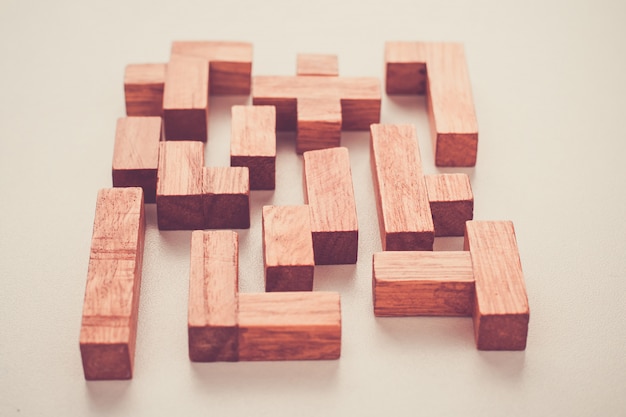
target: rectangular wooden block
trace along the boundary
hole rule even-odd
[[[130,64],[125,69],[124,84],[126,111],[127,116],[162,116],[163,108],[163,97],[166,68],[166,64]]]
[[[435,230],[435,236],[463,236],[465,232],[465,222],[473,219],[473,195],[469,178],[467,174],[440,174],[436,175],[426,175],[425,179]]]
[[[329,99],[325,98],[300,98],[297,102],[297,128],[296,149],[297,153],[302,153],[306,151],[330,148],[340,146],[342,122],[341,107],[340,100],[333,98]]]
[[[204,228],[203,187],[204,143],[192,141],[160,142],[159,163],[157,178],[157,194],[156,198],[158,227],[162,230],[192,230]]]
[[[203,362],[224,361],[238,361],[238,235],[232,231],[198,231],[192,232],[188,318],[188,332],[189,354],[191,360]]]
[[[297,59],[297,76],[339,76],[338,63],[338,58],[336,55],[322,54],[298,54]]]
[[[262,218],[265,279],[266,292],[281,291],[312,291],[314,272],[314,259],[309,206],[264,206]]]
[[[334,148],[323,150],[304,152],[304,180],[305,202],[309,205],[311,214],[311,225],[315,264],[352,264],[357,262],[358,240],[358,225],[349,155],[347,148]]]
[[[275,190],[276,150],[276,112],[274,106],[232,106],[231,145],[230,149],[231,161],[231,166],[248,166],[250,178],[250,190]]]
[[[374,312],[376,316],[472,316],[474,292],[474,280],[471,260],[468,252],[438,252],[418,251],[390,252],[375,253],[373,257],[373,292]]]
[[[370,156],[383,250],[432,250],[434,241],[434,226],[424,178],[422,174],[421,162],[415,128],[411,125],[391,125],[375,124],[371,126]]]
[[[112,179],[114,187],[141,187],[144,191],[144,203],[155,203],[159,147],[161,136],[162,125],[160,117],[127,117],[118,119],[116,129],[112,168]]]
[[[290,292],[282,293],[239,294],[239,359],[249,361],[339,359],[341,350],[341,317],[340,296],[336,293],[314,292]]]
[[[209,109],[209,75],[208,62],[198,58],[184,57],[177,56],[171,59],[167,66],[163,103],[164,132],[166,140],[193,140],[206,142],[208,133]]]
[[[477,348],[483,350],[524,350],[526,345],[529,317],[529,306],[513,224],[507,221],[470,221],[466,223],[465,249],[470,251],[475,280],[475,297],[473,317]]]
[[[100,190],[97,200],[86,287],[80,336],[80,347],[85,378],[91,380],[128,379],[132,378],[134,358],[144,243],[145,223],[143,193],[142,188],[115,188]]]
[[[203,192],[204,228],[211,229],[245,229],[250,227],[249,179],[248,167],[204,167],[203,172]]]

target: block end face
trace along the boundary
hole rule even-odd
[[[189,359],[193,362],[215,362],[220,361],[233,362],[238,361],[238,329],[235,327],[202,327],[188,326]]]
[[[472,132],[470,133],[437,133],[435,147],[435,164],[439,167],[472,167],[476,165],[478,140],[478,132]]]
[[[85,379],[88,380],[127,380],[132,378],[133,359],[128,344],[124,343],[107,344],[81,343],[80,347]]]
[[[474,318],[475,324],[475,335],[477,348],[480,350],[505,350],[516,351],[525,350],[527,342],[527,338],[529,318],[528,311],[527,313],[492,315],[484,315]]]

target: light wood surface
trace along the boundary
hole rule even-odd
[[[100,190],[97,199],[86,286],[80,335],[80,348],[85,378],[89,380],[131,379],[133,370],[144,243],[145,227],[143,192],[141,188],[114,188]]]
[[[352,264],[357,262],[358,240],[358,225],[349,154],[347,148],[333,148],[323,150],[304,152],[304,185],[305,203],[309,205],[311,214],[311,227],[315,260],[315,264]]]
[[[249,176],[248,167],[203,167],[203,185],[202,192],[204,216],[204,228],[209,229],[245,229],[250,227]]]
[[[463,236],[465,231],[465,222],[473,219],[473,195],[469,178],[467,174],[438,174],[436,175],[426,175],[425,180],[428,193],[435,231],[435,236]]]
[[[155,203],[159,147],[159,143],[161,138],[162,124],[160,117],[126,117],[118,119],[116,129],[112,167],[112,179],[114,187],[141,187],[144,191],[144,203]]]
[[[337,55],[325,54],[298,54],[297,59],[297,70],[296,72],[298,76],[339,76],[338,63],[338,59]]]
[[[296,148],[296,153],[302,153],[306,151],[336,147],[340,146],[342,124],[341,107],[341,103],[339,99],[333,98],[301,98],[297,100],[297,125]]]
[[[248,166],[250,178],[250,190],[273,190],[275,186],[276,156],[276,112],[274,106],[232,106],[230,157],[232,166]]]
[[[340,297],[338,293],[316,292],[289,292],[281,293],[239,294],[239,360],[252,361],[338,359],[341,351],[341,316]]]
[[[163,108],[163,97],[166,68],[166,64],[160,63],[152,64],[130,64],[125,68],[124,81],[124,85],[126,112],[127,116],[162,116]]]
[[[383,250],[432,250],[434,239],[434,226],[424,178],[422,174],[422,169],[415,127],[411,125],[393,125],[373,124],[371,127],[370,156]]]

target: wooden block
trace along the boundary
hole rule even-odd
[[[130,64],[125,68],[124,84],[126,111],[127,116],[162,116],[163,108],[163,97],[166,68],[166,64]]]
[[[476,162],[478,135],[478,129],[463,45],[454,43],[392,42],[387,42],[386,47],[386,90],[388,94],[427,94],[428,106],[434,151],[436,166],[474,166]]]
[[[219,229],[223,228],[234,229],[245,229],[250,227],[249,180],[248,167],[204,167],[203,172],[203,186],[204,228],[211,229]]]
[[[202,170],[204,163],[204,143],[192,141],[178,141],[176,142],[161,142],[160,144],[156,199],[158,226],[160,230],[188,230],[203,229],[205,221],[203,207],[203,175]]]
[[[340,296],[336,293],[314,292],[290,292],[282,293],[239,294],[239,360],[252,361],[336,359],[340,358],[341,344],[341,317]]]
[[[434,241],[434,227],[424,178],[422,174],[421,162],[415,128],[411,125],[391,125],[373,124],[371,128],[370,154],[383,250],[432,250]]]
[[[250,178],[250,190],[275,190],[276,144],[276,112],[274,106],[232,106],[232,112],[231,145],[230,149],[231,161],[231,166],[248,166]]]
[[[469,177],[465,174],[439,174],[437,175],[426,175],[425,178],[435,231],[435,236],[463,236],[465,231],[465,222],[473,219],[473,194],[471,188]]]
[[[80,347],[85,378],[89,380],[128,379],[132,377],[134,359],[143,253],[145,225],[143,194],[142,188],[116,188],[100,190],[97,200],[86,287],[80,336]]]
[[[250,95],[253,47],[251,43],[237,42],[182,41],[177,41],[172,43],[171,56],[190,56],[204,59],[209,65],[210,93],[216,95]]]
[[[316,54],[298,54],[297,59],[297,76],[339,76],[338,65],[338,58],[336,55]]]
[[[161,136],[162,125],[160,117],[128,117],[118,119],[117,123],[112,168],[112,179],[114,187],[141,187],[144,192],[144,203],[155,203],[159,147]]]
[[[471,258],[468,252],[438,252],[416,251],[414,252],[387,252],[375,253],[373,257],[373,290],[374,312],[376,316],[472,316],[474,290],[474,281]]]
[[[325,150],[312,151],[304,153],[304,179],[305,201],[310,206],[312,235],[315,260],[315,264],[352,264],[357,262],[358,240],[358,224],[348,150],[344,148],[333,148]]]
[[[208,362],[219,361],[238,361],[238,300],[238,235],[231,231],[197,231],[192,232],[191,249],[188,325],[189,356],[192,361]]]
[[[526,345],[529,317],[529,306],[513,224],[509,222],[487,221],[470,221],[466,223],[465,249],[469,250],[473,266],[475,282],[475,298],[473,315],[476,343],[479,350],[524,350]]]
[[[296,151],[300,154],[306,151],[330,148],[340,146],[342,121],[341,108],[340,100],[333,98],[300,98],[297,102],[297,128]]]
[[[264,206],[262,217],[265,281],[266,291],[312,291],[314,272],[314,259],[309,206]]]
[[[198,58],[176,56],[171,59],[167,66],[163,103],[164,132],[166,140],[193,140],[207,142],[209,114],[209,77],[208,62]]]

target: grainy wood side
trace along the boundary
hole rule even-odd
[[[435,230],[435,236],[463,236],[465,231],[465,222],[473,219],[473,195],[469,178],[466,174],[440,174],[436,175],[426,175],[425,179]]]
[[[341,350],[341,316],[340,297],[338,293],[312,292],[287,292],[289,293],[239,294],[239,360],[256,361],[339,359]]]
[[[297,102],[297,125],[296,152],[301,154],[306,151],[336,147],[340,146],[342,124],[341,109],[341,104],[339,100],[334,98],[329,99],[321,98],[300,98]]]
[[[250,227],[249,174],[247,167],[204,167],[203,172],[203,196],[204,228],[211,229],[246,229]]]
[[[127,116],[162,116],[163,108],[163,96],[166,68],[166,64],[130,64],[125,69],[124,84],[126,111]]]
[[[298,54],[297,59],[297,70],[296,72],[298,76],[339,76],[338,63],[338,59],[337,55],[321,54]]]

